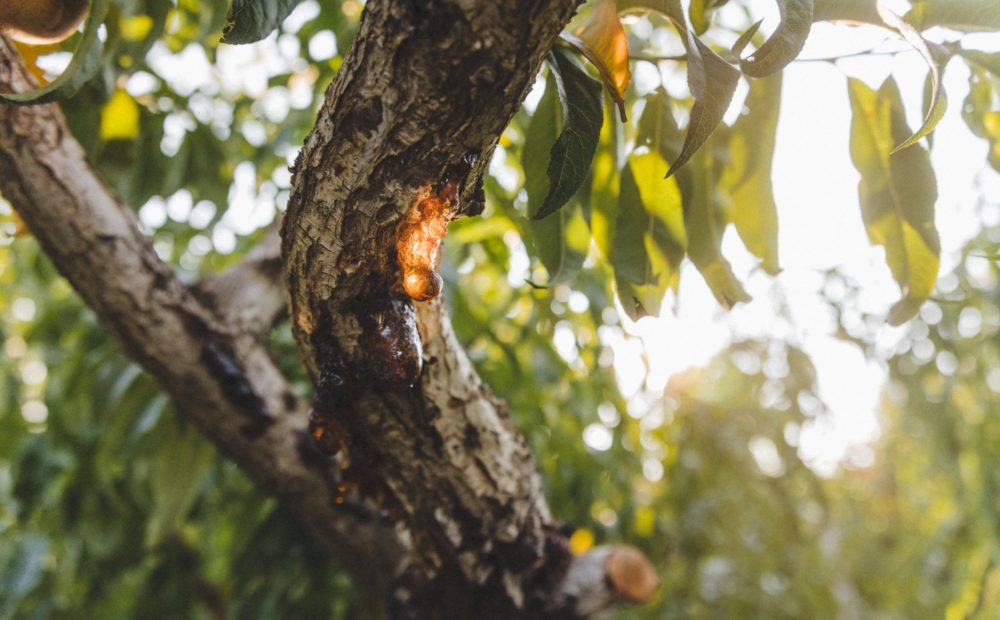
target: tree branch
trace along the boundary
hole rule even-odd
[[[376,596],[386,593],[399,555],[393,535],[366,510],[349,511],[337,503],[339,476],[335,462],[315,451],[307,431],[307,406],[293,394],[250,328],[271,322],[281,289],[265,282],[273,242],[263,244],[250,262],[204,284],[204,288],[230,304],[219,318],[176,278],[140,231],[134,214],[99,180],[55,105],[17,107],[0,105],[0,191],[20,214],[52,262],[98,316],[103,326],[122,343],[128,354],[156,378],[181,410],[222,452],[237,463],[260,488],[286,502],[364,590]],[[35,85],[12,45],[0,36],[0,89],[10,92],[27,91]],[[258,291],[267,291],[260,309],[252,309],[249,283]],[[237,279],[247,285],[246,290],[233,286]]]
[[[239,263],[223,273],[205,278],[194,287],[196,294],[204,299],[207,307],[212,308],[215,314],[231,331],[257,335],[264,333],[287,314],[287,295],[281,273],[280,240],[280,226],[277,222],[268,228],[260,241]]]
[[[298,159],[281,245],[291,304],[290,320],[318,393],[319,424],[309,429],[305,406],[293,395],[258,340],[281,311],[281,290],[274,286],[273,238],[267,238],[243,265],[190,289],[181,284],[140,233],[134,215],[92,172],[56,107],[0,108],[0,191],[15,206],[52,261],[132,356],[157,378],[182,411],[262,488],[287,502],[370,596],[393,591],[395,614],[401,617],[581,617],[593,610],[578,603],[578,593],[603,586],[618,601],[621,587],[605,587],[611,573],[608,556],[571,559],[559,526],[549,514],[526,442],[514,429],[504,405],[482,384],[452,331],[442,301],[413,304],[403,296],[395,250],[398,227],[419,199],[454,185],[461,198],[460,214],[475,214],[482,208],[481,178],[498,139],[530,87],[546,53],[579,0],[499,0],[495,2],[369,0],[356,40],[327,95],[316,125]],[[12,48],[0,39],[0,89],[26,90],[31,81]],[[336,459],[318,452],[312,438],[330,452],[340,451]]]
[[[316,124],[298,158],[282,234],[293,329],[317,389],[318,434],[327,447],[348,459],[347,478],[387,509],[412,540],[409,570],[397,593],[403,609],[417,617],[531,617],[576,611],[555,608],[558,587],[572,559],[542,496],[540,481],[524,439],[514,429],[504,405],[483,385],[453,334],[442,302],[412,303],[403,291],[395,252],[399,228],[419,201],[456,186],[461,199],[460,214],[476,214],[481,208],[481,177],[498,140],[532,84],[543,59],[577,6],[578,0],[499,0],[495,2],[372,0],[367,3],[356,40],[327,93]]]

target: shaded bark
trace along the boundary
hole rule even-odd
[[[365,591],[375,596],[384,596],[398,553],[394,539],[371,513],[346,511],[336,503],[338,475],[334,462],[315,451],[307,432],[307,405],[292,392],[261,344],[259,328],[274,321],[274,304],[262,304],[245,324],[241,321],[251,290],[271,299],[284,297],[275,277],[276,243],[261,248],[270,258],[271,281],[242,277],[249,273],[260,275],[260,265],[252,259],[234,272],[204,283],[213,296],[214,308],[205,304],[158,258],[150,242],[141,234],[135,215],[103,183],[86,161],[85,153],[71,136],[57,105],[22,107],[0,105],[0,193],[14,206],[59,272],[67,279],[131,357],[155,376],[177,405],[226,456],[236,462],[259,487],[285,501]],[[10,92],[28,90],[34,83],[12,45],[0,36],[0,89]],[[260,309],[270,307],[271,316],[261,316]]]

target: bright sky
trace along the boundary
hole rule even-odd
[[[648,355],[650,370],[644,389],[659,393],[673,373],[705,363],[735,338],[765,336],[789,338],[807,352],[818,369],[819,395],[830,409],[800,431],[800,452],[813,469],[830,476],[844,459],[858,466],[870,465],[872,452],[864,445],[879,437],[877,406],[887,371],[882,363],[867,360],[856,346],[834,338],[835,320],[820,297],[823,270],[836,267],[860,285],[857,311],[883,316],[900,294],[885,264],[882,250],[867,243],[857,198],[858,175],[850,161],[848,144],[850,117],[845,72],[877,87],[891,71],[899,83],[913,128],[919,125],[923,86],[927,68],[918,53],[907,53],[846,59],[835,65],[823,62],[796,62],[786,68],[774,166],[774,185],[779,214],[781,274],[775,279],[753,269],[754,261],[730,229],[723,249],[755,300],[727,313],[719,308],[703,280],[689,264],[683,274],[675,312],[668,305],[661,317],[644,319],[626,330],[640,337],[642,343],[615,338],[616,370],[625,393],[640,392],[645,369],[642,357]],[[969,73],[960,62],[954,62],[944,76],[951,106],[936,132],[932,156],[940,190],[936,218],[942,241],[942,275],[953,269],[960,248],[977,230],[976,206],[984,187],[1000,192],[1000,176],[986,169],[986,143],[970,133],[960,115]],[[889,40],[882,28],[816,24],[800,58],[820,58],[873,49],[905,49],[905,43]],[[884,325],[877,336],[880,351],[889,354],[907,329]],[[786,306],[792,322],[777,317],[779,306]],[[773,29],[774,15],[769,15],[764,31]]]

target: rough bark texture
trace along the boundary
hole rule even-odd
[[[503,404],[483,385],[456,339],[441,301],[413,304],[403,296],[394,248],[399,223],[419,199],[457,184],[464,215],[481,209],[480,179],[498,139],[529,88],[545,54],[577,6],[577,0],[417,0],[369,0],[356,41],[328,92],[316,126],[298,160],[279,256],[274,230],[237,268],[189,288],[182,284],[139,232],[135,216],[95,175],[55,106],[0,107],[0,193],[16,207],[52,261],[131,356],[156,377],[184,413],[261,487],[287,503],[370,597],[388,602],[394,616],[424,618],[583,617],[594,605],[582,606],[581,594],[601,587],[617,600],[598,558],[571,559],[542,496],[540,482],[524,440],[513,428]],[[286,296],[278,276],[283,262],[291,300],[288,314],[318,391],[312,428],[306,406],[288,388],[261,343],[261,336],[284,311]],[[32,84],[12,47],[0,37],[0,90],[20,91]]]
[[[412,536],[410,568],[399,592],[404,607],[422,616],[466,617],[470,614],[542,613],[569,557],[542,498],[540,482],[523,438],[512,427],[505,409],[480,382],[453,335],[441,302],[415,304],[422,343],[409,340],[410,302],[402,292],[395,248],[399,225],[418,200],[457,183],[464,214],[481,210],[480,177],[499,137],[525,96],[548,49],[575,10],[577,0],[534,0],[422,2],[384,0],[367,4],[357,38],[327,94],[315,128],[299,156],[283,232],[283,249],[294,330],[318,390],[316,407],[335,448],[347,453],[351,463],[346,475],[389,510]]]
[[[290,389],[259,342],[259,329],[275,320],[274,299],[284,298],[274,283],[276,241],[271,240],[271,283],[245,275],[260,276],[262,264],[252,259],[232,272],[204,284],[216,305],[209,307],[179,281],[140,232],[134,215],[93,172],[55,105],[20,107],[0,105],[0,193],[15,207],[58,270],[65,276],[132,358],[153,374],[187,416],[263,490],[284,499],[363,587],[378,595],[386,590],[398,553],[392,548],[393,540],[369,513],[347,511],[336,504],[337,469],[330,459],[316,452],[307,433],[307,407]],[[24,91],[34,84],[12,46],[0,36],[0,91]],[[246,295],[255,291],[272,302],[255,308],[244,323]],[[239,277],[247,286],[233,282]]]

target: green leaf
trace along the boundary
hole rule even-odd
[[[715,196],[716,189],[715,180],[716,174],[715,163],[708,149],[701,149],[691,167],[693,182],[690,190],[684,194],[684,217],[688,240],[688,254],[721,305],[730,310],[736,303],[751,301],[750,297],[733,273],[730,265],[721,252],[721,240],[728,221]]]
[[[781,70],[798,55],[804,45],[809,33],[813,19],[813,0],[777,0],[781,19],[776,31],[761,47],[748,58],[739,60],[741,68],[746,75],[753,77],[763,77]]]
[[[927,151],[919,146],[892,154],[893,145],[909,133],[898,88],[892,78],[887,79],[877,93],[862,82],[853,78],[848,81],[853,118],[851,129],[851,157],[861,176],[859,192],[863,218],[870,241],[885,248],[887,261],[894,278],[901,287],[903,296],[891,309],[888,318],[890,323],[898,325],[912,318],[933,289],[939,269],[940,242],[934,224],[934,206],[937,196],[936,182]]]
[[[658,152],[664,159],[668,161],[674,158],[680,153],[683,146],[684,135],[676,123],[670,103],[670,98],[664,88],[660,88],[647,98],[645,108],[637,126],[636,146],[646,146]]]
[[[1000,78],[978,67],[972,67],[969,85],[969,92],[963,107],[963,117],[971,131],[976,135],[987,140],[989,144],[988,161],[995,170],[1000,171]]]
[[[689,89],[694,99],[694,104],[690,112],[687,132],[683,146],[666,174],[668,178],[681,168],[704,143],[721,121],[733,96],[740,73],[699,40],[689,29],[679,0],[623,0],[618,4],[621,10],[657,11],[668,17],[679,34],[687,52],[688,78]]]
[[[862,23],[881,24],[882,22],[876,10],[875,0],[813,0],[813,21],[844,21]]]
[[[547,169],[548,191],[540,207],[533,208],[537,203],[529,202],[529,218],[540,219],[555,212],[569,200],[585,179],[595,152],[603,121],[603,113],[601,84],[587,75],[583,68],[563,49],[556,47],[551,51],[549,63],[561,106],[559,122],[561,129],[551,149]]]
[[[12,541],[6,536],[5,544],[16,545],[16,551],[5,564],[0,572],[0,611],[7,618],[17,610],[17,604],[41,583],[45,575],[48,559],[52,554],[51,546],[48,539],[37,534],[30,533]]]
[[[68,66],[59,77],[42,87],[28,92],[20,93],[0,93],[0,101],[21,105],[46,103],[67,98],[73,95],[90,79],[96,74],[100,67],[103,47],[98,38],[98,31],[104,20],[109,8],[110,0],[92,0],[82,34]]]
[[[753,24],[737,38],[731,49],[732,56],[740,57],[743,51],[754,37],[763,23],[763,18]]]
[[[549,273],[549,284],[573,279],[586,257],[590,236],[578,200],[571,208],[565,208],[542,219],[522,219],[518,222],[531,255],[539,258]],[[529,211],[542,200],[548,191],[548,179],[542,172],[550,152],[557,140],[559,107],[555,74],[550,74],[545,91],[530,122],[522,155],[522,163],[525,175],[525,187],[528,194]]]
[[[610,106],[605,106],[605,118],[596,152],[591,166],[591,192],[590,196],[591,212],[590,223],[596,247],[606,259],[610,256],[615,222],[617,218],[620,181],[620,172],[625,162],[623,127],[614,121]]]
[[[555,213],[541,219],[533,220],[522,220],[526,243],[532,254],[540,259],[549,274],[548,285],[570,281],[576,276],[586,259],[591,236],[579,199],[574,198],[569,205]]]
[[[222,43],[229,44],[246,44],[256,42],[266,37],[280,26],[281,22],[287,17],[301,0],[233,0],[230,10],[227,16],[227,24],[223,32]]]
[[[631,156],[622,172],[618,216],[615,226],[611,257],[619,298],[627,314],[634,320],[647,315],[658,315],[663,298],[668,288],[677,286],[679,275],[679,268],[687,244],[681,195],[676,179],[663,180],[662,176],[667,164],[658,152],[651,151],[644,154]]]
[[[549,190],[549,185],[545,170],[549,162],[550,152],[556,141],[559,130],[559,102],[554,74],[550,73],[546,80],[545,90],[531,118],[527,128],[521,158],[525,179],[525,188],[528,198],[528,214],[538,212]]]
[[[681,153],[673,162],[666,176],[669,177],[686,163],[705,142],[722,120],[734,93],[739,79],[740,73],[699,40],[683,23],[672,17],[671,20],[684,42],[688,59],[688,85],[695,102],[690,113],[686,137]]]
[[[882,0],[878,0],[877,9],[885,24],[897,31],[910,45],[920,53],[930,68],[931,95],[924,121],[918,130],[894,148],[894,152],[909,147],[916,143],[922,138],[929,135],[944,116],[947,106],[947,99],[942,82],[942,62],[938,59],[943,58],[947,61],[947,52],[938,45],[932,49],[930,45],[915,28],[882,4]]]
[[[704,33],[710,25],[711,15],[714,10],[727,3],[729,0],[691,0],[690,6],[688,12],[693,30],[699,35]]]
[[[988,71],[1000,79],[1000,53],[989,53],[976,50],[966,50],[960,49],[956,52],[966,60]]]
[[[745,105],[746,111],[731,128],[727,150],[730,160],[725,167],[720,182],[730,195],[732,204],[729,215],[746,247],[763,262],[763,267],[768,273],[775,274],[779,271],[777,244],[778,224],[772,185],[772,164],[780,105],[782,80],[781,73],[750,82],[750,89]]]
[[[660,13],[665,16],[669,17],[679,23],[684,23],[684,12],[679,0],[618,0],[618,5],[619,13],[637,13],[654,11]]]
[[[152,500],[153,504],[146,532],[146,544],[153,547],[177,528],[186,517],[194,501],[211,464],[215,453],[214,449],[191,424],[179,421],[176,416],[168,422],[165,439],[161,445],[151,472]]]
[[[913,7],[904,18],[918,30],[924,30],[937,25],[961,31],[991,31],[1000,30],[1000,4],[995,0],[912,0]]]

